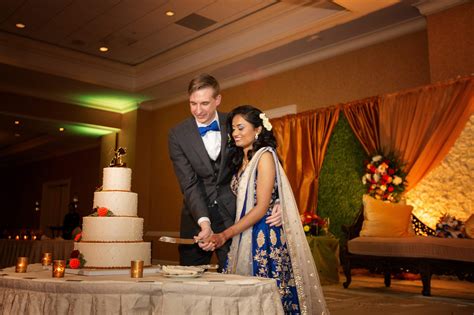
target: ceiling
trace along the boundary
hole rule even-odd
[[[1,0],[0,8],[0,95],[0,165],[23,163],[91,145],[97,145],[100,134],[118,130],[121,126],[106,124],[106,115],[118,115],[139,107],[150,110],[186,99],[185,89],[191,77],[202,72],[210,72],[218,78],[224,88],[364,46],[425,27],[419,6],[432,6],[435,1],[359,0],[313,1],[307,0],[43,0]],[[55,114],[45,105],[45,99],[64,115]],[[108,52],[100,52],[99,47],[108,47]],[[174,16],[166,16],[166,11],[174,11]],[[101,115],[105,117],[101,122],[94,118]],[[67,126],[65,131],[59,132],[60,126]],[[17,28],[18,23],[24,24],[25,28]],[[20,125],[15,125],[14,120],[21,120]],[[90,128],[86,133],[82,127]]]

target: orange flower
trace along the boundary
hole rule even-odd
[[[97,211],[98,216],[106,216],[108,212],[108,209],[104,207],[99,207]]]

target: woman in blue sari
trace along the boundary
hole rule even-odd
[[[221,233],[213,235],[205,242],[212,245],[213,249],[222,246],[227,240],[232,238],[232,244],[223,272],[272,278],[277,282],[285,314],[329,314],[320,285],[318,274],[300,222],[300,216],[289,183],[276,155],[276,143],[271,124],[265,114],[255,107],[246,105],[235,108],[228,116],[228,130],[233,130],[229,142],[229,161],[234,173],[231,187],[237,197],[237,212],[235,224]],[[270,215],[274,204],[278,199],[280,203],[282,214],[282,226],[271,226],[264,221]]]

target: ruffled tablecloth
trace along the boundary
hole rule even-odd
[[[23,274],[15,273],[13,268],[3,269],[0,273],[0,314],[273,314],[283,314],[281,302],[275,281],[270,279],[211,273],[204,273],[200,278],[168,278],[158,274],[146,274],[142,279],[132,279],[127,275],[105,276],[82,276],[66,274],[65,278],[57,279],[51,277],[51,271],[43,269],[40,264],[28,265],[28,272]]]

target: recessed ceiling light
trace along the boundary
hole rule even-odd
[[[14,136],[16,137],[20,137],[21,136],[20,133],[15,133]]]
[[[59,130],[61,132],[63,132],[65,129],[62,127],[60,127]]]
[[[315,40],[319,40],[322,38],[318,35],[320,34],[314,34],[312,35],[307,38],[307,42],[310,42]]]
[[[14,122],[15,125],[19,125],[20,123],[20,121],[16,120]]]
[[[107,47],[103,46],[98,49],[102,52],[106,52],[110,49]]]
[[[170,17],[175,15],[175,12],[170,10],[168,11],[166,11],[165,14]]]
[[[22,29],[26,27],[26,25],[22,23],[16,23],[15,26],[20,29]]]

